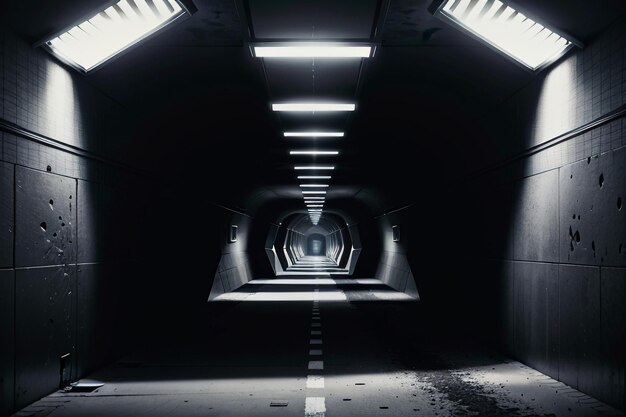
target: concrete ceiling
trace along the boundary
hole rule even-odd
[[[481,150],[463,136],[468,130],[479,129],[480,121],[492,108],[536,77],[431,16],[427,10],[430,0],[291,0],[193,0],[199,12],[86,77],[86,81],[126,107],[132,115],[132,134],[141,139],[136,162],[187,190],[206,190],[206,197],[253,212],[272,202],[284,210],[304,208],[289,151],[306,142],[282,139],[282,130],[297,128],[329,128],[346,130],[346,138],[328,141],[327,147],[340,150],[326,207],[349,211],[352,198],[375,213],[414,202],[418,196],[468,171]],[[626,6],[617,0],[586,1],[582,0],[530,0],[519,2],[552,25],[587,42],[623,13]],[[286,40],[378,40],[382,45],[371,60],[307,61],[262,60],[252,57],[247,46],[249,41]],[[14,0],[16,30],[31,43],[67,26],[80,17],[107,2],[100,0]],[[319,117],[277,115],[271,111],[270,102],[295,98],[328,98],[357,101],[355,114]]]

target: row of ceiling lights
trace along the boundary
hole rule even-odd
[[[62,61],[84,73],[91,71],[182,17],[191,15],[196,9],[190,0],[120,0],[94,14],[89,18],[45,39],[41,44]],[[575,45],[582,46],[575,39],[557,33],[508,4],[499,0],[435,0],[431,6],[431,11],[437,17],[502,53],[517,63],[532,71],[537,71],[553,62]],[[327,43],[291,42],[287,43],[257,44],[251,49],[255,57],[267,59],[279,58],[304,59],[360,59],[372,57],[375,51],[370,43]],[[287,102],[271,104],[273,111],[309,113],[324,112],[353,112],[357,106],[353,103],[319,102]],[[321,215],[324,198],[320,198],[320,204],[311,204],[311,194],[326,194],[326,190],[302,190],[303,196],[308,207],[312,223],[317,224]],[[283,132],[284,137],[318,138],[323,137],[343,137],[345,132],[331,131]],[[340,152],[336,150],[301,149],[289,151],[291,156],[336,156]],[[334,165],[304,165],[293,167],[298,171],[307,171],[314,174],[318,171],[334,170]],[[331,179],[329,175],[302,175],[298,180]],[[301,184],[301,188],[327,188],[329,184]]]
[[[359,59],[371,57],[372,51],[372,46],[362,46],[334,44],[328,44],[297,43],[288,45],[274,46],[255,46],[253,50],[256,57],[266,58],[284,58],[301,59],[306,58]],[[322,112],[354,112],[357,106],[353,103],[319,102],[286,102],[272,104],[272,111],[283,112],[311,113]],[[322,215],[325,201],[325,196],[330,185],[326,183],[301,183],[302,195],[312,224],[317,225]],[[283,137],[315,138],[337,138],[344,137],[344,132],[334,131],[283,132]],[[303,156],[322,157],[335,156],[339,155],[339,150],[321,150],[315,148],[307,149],[290,150],[289,154],[293,156]],[[316,165],[309,165],[305,166],[294,166],[295,170],[304,170],[314,174],[321,170],[335,170],[335,165],[322,166]],[[327,175],[298,175],[297,180],[330,180],[333,176]]]

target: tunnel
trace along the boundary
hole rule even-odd
[[[624,416],[626,406],[626,3],[620,0],[4,0],[0,2],[0,416],[142,416],[442,416]]]

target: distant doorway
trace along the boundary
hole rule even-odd
[[[325,237],[320,234],[311,234],[307,239],[307,249],[306,254],[312,256],[322,256],[326,254],[326,246]]]

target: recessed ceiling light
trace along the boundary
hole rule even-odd
[[[324,137],[344,137],[344,132],[328,132],[312,131],[307,132],[284,132],[284,137],[309,137],[313,138]]]
[[[327,184],[301,184],[300,187],[307,188],[322,188],[329,187],[329,185]]]
[[[330,179],[333,177],[329,176],[298,176],[297,179],[306,179],[310,180],[317,179]]]
[[[254,46],[254,53],[256,57],[265,58],[368,58],[371,56],[372,46],[345,45],[328,43],[293,43],[288,45],[262,45]]]
[[[328,156],[337,155],[340,153],[337,151],[329,151],[307,150],[297,150],[299,151],[292,150],[294,151],[289,151],[290,155],[313,155]]]
[[[321,208],[324,206],[322,205],[318,205],[310,204],[312,205],[307,205],[307,207],[312,208]]]
[[[333,166],[295,166],[294,169],[297,170],[333,170],[336,168]]]
[[[109,6],[94,13],[91,17],[72,26],[48,38],[41,43],[53,54],[69,65],[80,71],[85,73],[94,69],[141,41],[152,35],[183,16],[191,14],[195,9],[190,4],[189,8],[180,0],[121,0]]]
[[[474,37],[518,63],[531,70],[536,71],[552,63],[575,45],[582,46],[579,42],[559,34],[526,15],[515,7],[506,4],[498,0],[444,0],[434,11],[435,16],[449,23]]]
[[[324,203],[324,201],[322,200],[305,200],[304,203],[307,204],[315,204]]]
[[[325,200],[325,197],[323,196],[304,196],[303,198],[307,200]]]
[[[288,112],[336,112],[355,111],[355,104],[351,103],[314,102],[294,102],[292,103],[276,103],[272,104],[273,111]]]
[[[328,192],[326,191],[302,191],[302,194],[325,194]]]

